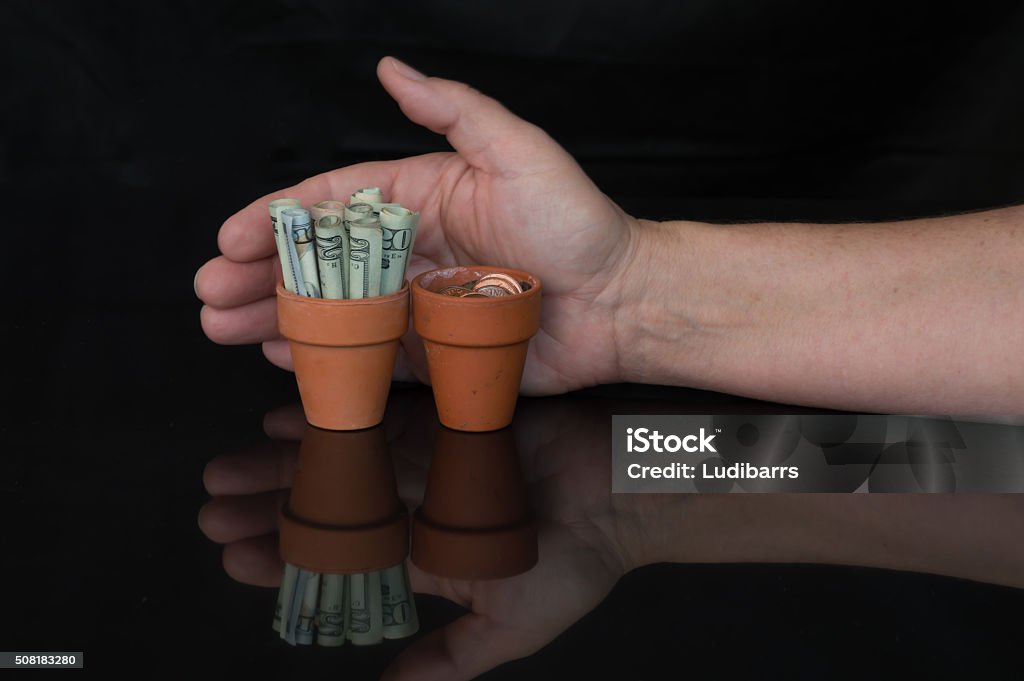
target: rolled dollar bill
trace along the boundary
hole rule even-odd
[[[381,572],[382,613],[383,637],[387,639],[396,639],[408,637],[416,633],[419,628],[418,616],[406,566],[404,562]]]
[[[317,624],[317,644],[326,647],[334,647],[343,645],[346,639],[346,619],[348,611],[345,595],[346,585],[346,576],[338,574],[322,574],[321,579],[319,609]]]
[[[383,195],[380,187],[366,187],[357,190],[351,195],[350,204],[359,203],[383,203]]]
[[[286,608],[286,602],[290,607],[290,602],[293,595],[298,569],[294,566],[290,564],[286,564],[283,573],[281,586],[278,592],[278,597],[275,609],[273,621],[273,631],[282,632],[282,622],[287,620],[290,613]]]
[[[319,599],[320,573],[307,573],[309,577],[306,581],[301,601],[298,620],[294,631],[295,635],[295,642],[300,645],[311,645],[314,640],[316,617]]]
[[[383,641],[383,629],[380,572],[349,575],[349,625],[346,636],[355,645],[373,645]]]
[[[336,215],[344,220],[344,212],[346,207],[344,203],[340,201],[328,200],[324,200],[309,207],[314,224],[326,215]]]
[[[284,226],[285,235],[289,240],[289,251],[291,255],[292,266],[296,279],[297,294],[309,297],[321,297],[317,264],[316,250],[310,212],[300,208],[285,208],[279,213]]]
[[[298,199],[282,198],[273,200],[269,204],[269,211],[274,235],[282,271],[284,287],[289,291],[295,293],[295,278],[292,270],[288,243],[284,237],[283,227],[279,215],[280,211],[285,208],[301,208],[301,203]]]
[[[344,220],[347,222],[351,222],[361,218],[373,217],[374,210],[372,205],[367,203],[354,203],[345,207],[344,216]]]
[[[411,255],[420,213],[398,206],[386,206],[381,208],[379,217],[382,234],[382,264],[380,288],[380,295],[386,295],[400,290],[404,282],[406,268]]]
[[[316,256],[319,275],[320,291],[323,298],[334,299],[343,299],[347,297],[347,279],[349,256],[349,239],[343,224],[343,218],[336,214],[327,214],[318,219],[315,226]]]
[[[301,605],[310,573],[289,564],[286,568],[286,578],[289,567],[294,573],[294,577],[286,582],[288,587],[285,591],[282,606],[282,627],[280,633],[281,638],[291,645],[296,645],[297,641],[296,636],[301,610]],[[283,589],[286,584],[282,584]]]
[[[378,218],[361,218],[349,222],[349,299],[358,299],[372,297],[380,295],[382,239],[382,232]]]

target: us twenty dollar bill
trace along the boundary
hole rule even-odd
[[[396,292],[402,288],[408,263],[411,257],[420,214],[400,206],[383,206],[380,211],[379,218],[382,235],[382,255],[380,289],[380,294],[385,295]]]
[[[280,213],[286,239],[289,241],[289,253],[297,294],[308,297],[321,297],[313,228],[309,211],[299,208],[284,208]]]
[[[348,298],[353,299],[367,298],[380,295],[382,250],[382,230],[378,219],[373,217],[355,219],[349,222],[349,283]]]

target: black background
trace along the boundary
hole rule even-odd
[[[447,149],[444,140],[407,122],[374,79],[374,64],[385,53],[400,57],[426,73],[467,81],[549,131],[623,208],[648,218],[849,221],[936,214],[1024,201],[1024,11],[1020,3],[831,2],[734,0],[474,3],[466,2],[58,2],[18,0],[3,6],[6,101],[0,163],[6,218],[8,372],[0,476],[5,597],[0,649],[84,649],[94,670],[148,661],[155,674],[196,665],[289,677],[324,667],[352,679],[378,672],[401,644],[345,656],[343,668],[324,651],[288,650],[268,636],[272,593],[232,583],[218,567],[218,550],[196,530],[203,464],[221,450],[258,439],[261,413],[296,398],[292,377],[265,364],[257,348],[217,348],[202,338],[191,284],[194,270],[215,253],[216,229],[227,216],[264,193],[343,164]],[[581,671],[650,679],[666,663],[688,674],[820,678],[905,671],[914,676],[1020,677],[1019,632],[999,624],[1020,615],[1021,592],[948,579],[843,568],[736,566],[657,566],[628,576],[600,608],[535,658],[508,666],[494,678],[551,677]],[[454,616],[458,609],[427,599],[425,629]]]

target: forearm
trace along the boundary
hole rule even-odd
[[[1024,265],[1024,206],[985,213],[892,223],[836,225],[776,224],[717,226],[695,223],[639,223],[625,272],[615,327],[622,378],[627,381],[689,385],[782,402],[871,411],[972,414],[1020,413],[1024,407]]]
[[[707,563],[762,562],[842,564],[940,574],[1024,588],[1024,551],[1018,539],[1024,535],[1024,500],[1017,495],[751,495],[617,495],[617,534],[628,568],[659,562],[696,562]]]

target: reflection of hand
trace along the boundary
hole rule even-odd
[[[297,197],[307,205],[328,198],[345,201],[357,187],[379,185],[388,199],[422,211],[410,276],[431,268],[455,264],[493,264],[524,269],[540,277],[546,290],[541,330],[531,345],[522,386],[525,392],[552,393],[619,379],[612,318],[619,294],[621,271],[638,224],[595,187],[572,158],[541,130],[511,114],[498,103],[459,83],[422,76],[388,57],[377,66],[380,81],[412,121],[445,135],[455,150],[388,162],[364,163],[329,172],[272,195]],[[197,275],[196,291],[206,304],[202,313],[203,328],[213,340],[224,343],[264,342],[264,352],[273,363],[291,369],[290,352],[277,333],[274,294],[275,274],[279,269],[264,196],[226,221],[219,234],[222,256],[208,262]],[[399,377],[426,380],[425,363],[410,334],[399,362]]]
[[[503,580],[471,581],[440,579],[409,565],[414,591],[444,596],[471,611],[444,628],[426,634],[407,649],[389,670],[389,679],[470,679],[504,662],[536,652],[598,604],[626,570],[617,542],[609,504],[608,460],[593,423],[576,421],[554,433],[547,424],[558,424],[560,419],[544,418],[541,427],[518,433],[526,474],[540,524],[538,566],[523,575]],[[280,446],[246,455],[219,456],[206,467],[205,484],[214,498],[200,512],[200,527],[213,540],[226,543],[223,562],[229,575],[241,582],[269,586],[278,585],[283,566],[277,552],[276,515],[282,499],[280,491],[291,484],[297,447]],[[395,464],[402,496],[413,508],[421,502],[425,477],[422,468],[400,457]],[[265,421],[268,434],[296,439],[304,424],[299,409],[270,413]],[[392,451],[403,451],[405,437],[423,440],[422,428],[398,432]]]

